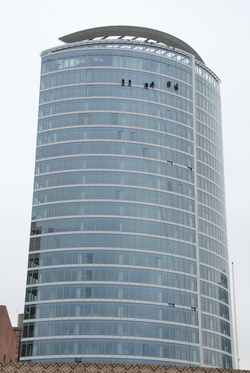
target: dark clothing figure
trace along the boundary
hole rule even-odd
[[[179,90],[178,89],[178,85],[177,82],[174,86],[175,91]]]
[[[123,78],[121,81],[121,85],[124,86],[125,84],[125,80]]]
[[[170,88],[171,86],[171,82],[169,80],[167,83],[167,87]]]
[[[129,79],[128,83],[128,87],[132,87],[131,86],[132,82],[131,84],[131,79]]]
[[[154,80],[150,85],[151,88],[154,88],[155,87]]]
[[[148,83],[145,83],[144,85],[144,89],[148,89]]]

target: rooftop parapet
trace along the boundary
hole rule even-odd
[[[169,47],[173,47],[186,52],[195,56],[195,59],[204,64],[204,62],[197,52],[191,47],[187,44],[181,40],[169,34],[156,30],[148,28],[132,26],[105,26],[103,27],[93,28],[76,32],[59,38],[59,39],[65,43],[73,43],[83,41],[92,40],[96,38],[105,39],[109,37],[115,37],[121,39],[128,37],[132,37],[131,41],[139,38],[143,38],[147,42],[163,43]]]

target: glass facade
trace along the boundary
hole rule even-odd
[[[87,40],[65,44],[42,53],[40,97],[32,217],[21,355],[21,361],[72,361],[207,366],[229,368],[234,367],[227,250],[219,80],[214,73],[187,51],[176,50],[163,44],[144,40],[112,37]]]

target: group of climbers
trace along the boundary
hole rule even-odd
[[[155,87],[155,84],[153,80],[150,85],[146,82],[145,84],[144,82],[144,89],[153,88]],[[177,82],[174,86],[174,90],[177,91],[179,87]],[[131,79],[129,79],[128,82],[128,87],[131,87],[132,85]],[[171,81],[168,81],[166,84],[169,89],[171,86]],[[125,86],[125,79],[122,79],[121,81],[121,85],[124,86]]]
[[[144,89],[148,89],[149,85],[151,87],[149,88],[154,88],[155,85],[153,80],[150,85],[146,82],[144,85]]]
[[[121,85],[124,86],[125,86],[125,79],[122,79],[121,81]],[[131,87],[131,79],[129,79],[128,82],[128,86]]]

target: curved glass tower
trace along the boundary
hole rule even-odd
[[[207,366],[230,368],[234,366],[233,358],[225,209],[219,79],[204,63],[200,56],[184,42],[170,35],[151,29],[123,26],[111,26],[82,31],[60,38],[65,43],[42,53],[41,82],[34,189],[24,323],[21,354],[21,361],[68,361]]]

